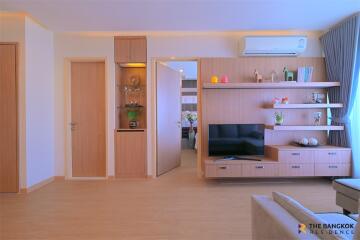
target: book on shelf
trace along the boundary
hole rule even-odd
[[[313,71],[313,67],[309,66],[307,67],[300,67],[298,68],[297,79],[298,82],[311,82],[312,78]]]

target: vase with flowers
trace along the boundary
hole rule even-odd
[[[284,121],[284,117],[282,112],[275,112],[275,125],[282,125]]]
[[[195,137],[194,124],[197,119],[197,114],[193,112],[187,111],[184,116],[185,120],[186,120],[190,123],[188,135],[189,137],[189,142],[192,147],[194,145]]]

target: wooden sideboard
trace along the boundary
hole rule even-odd
[[[329,176],[333,177],[338,176],[351,176],[351,149],[331,146],[323,146],[316,148],[305,148],[288,145],[267,145],[265,148],[265,157],[260,161],[234,160],[205,160],[205,176],[208,178],[244,177],[314,177]]]

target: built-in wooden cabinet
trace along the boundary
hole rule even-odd
[[[115,174],[116,177],[142,177],[146,176],[146,148],[147,144],[146,137],[146,129],[118,129],[115,134],[116,142],[115,151],[116,155]]]
[[[267,145],[265,151],[266,157],[261,161],[231,160],[209,160],[205,161],[205,176],[209,178],[242,177],[296,177],[327,176],[351,176],[351,149],[331,146],[323,146],[316,148],[305,148],[288,145],[270,146],[272,145]]]
[[[115,122],[116,126],[115,133],[115,177],[147,177],[147,143],[146,139],[147,115],[147,105],[146,96],[147,88],[146,61],[147,57],[146,50],[146,37],[130,37],[120,36],[114,38],[114,56],[116,65],[115,69],[116,85],[115,95],[116,101],[116,113]]]
[[[199,94],[201,98],[201,120],[202,130],[201,151],[202,169],[207,177],[297,177],[320,176],[351,176],[351,148],[339,148],[332,146],[324,146],[316,148],[305,148],[288,145],[302,138],[316,138],[321,145],[328,143],[328,131],[344,131],[344,126],[328,125],[328,114],[332,108],[343,108],[343,102],[330,102],[326,97],[330,89],[341,87],[339,82],[331,82],[327,80],[325,61],[323,57],[240,57],[236,58],[200,58],[201,87]],[[208,125],[215,124],[235,123],[239,124],[260,123],[265,125],[264,140],[266,148],[265,159],[260,162],[215,160],[208,153]],[[303,66],[312,66],[314,71],[312,80],[308,82],[286,81],[283,72],[284,66],[296,72],[298,68]],[[212,76],[220,77],[225,75],[229,78],[229,83],[211,83]],[[276,112],[283,114],[284,120],[282,125],[276,125],[274,117]],[[262,74],[264,81],[257,83],[254,75],[255,69]],[[313,97],[316,93],[323,94],[324,98],[319,102],[315,103]],[[287,98],[287,103],[277,103],[273,100]],[[319,112],[322,116],[319,122],[315,122],[315,117]],[[274,81],[270,80],[275,76]]]
[[[146,38],[141,36],[139,37],[130,37],[118,36],[120,37],[115,37],[114,42],[114,58],[116,63],[126,64],[127,63],[146,63],[147,59],[147,43]]]

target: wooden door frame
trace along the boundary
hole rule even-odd
[[[152,97],[149,102],[151,103],[152,111],[149,111],[151,115],[151,132],[148,139],[151,144],[152,168],[152,176],[157,179],[157,79],[156,62],[183,61],[197,61],[197,105],[198,123],[197,130],[198,136],[197,141],[198,145],[197,154],[197,175],[200,179],[203,175],[203,172],[201,167],[202,149],[202,143],[201,145],[202,137],[202,121],[201,104],[202,88],[200,70],[200,58],[198,57],[174,58],[176,57],[159,57],[151,59],[151,81],[149,85],[151,85],[151,93],[148,95]]]
[[[99,180],[108,178],[108,164],[109,160],[108,147],[108,128],[109,124],[108,121],[109,117],[108,102],[109,92],[108,88],[109,84],[109,77],[107,72],[108,68],[108,59],[105,57],[89,57],[85,58],[81,57],[72,57],[70,58],[65,58],[64,71],[64,81],[65,85],[64,89],[65,101],[65,117],[64,121],[65,135],[65,179],[70,180]],[[105,152],[106,172],[105,177],[72,177],[72,137],[71,128],[69,124],[71,121],[71,64],[74,62],[82,62],[86,63],[90,62],[103,62],[105,69],[105,102]]]
[[[19,87],[20,83],[19,82],[19,63],[20,61],[19,56],[20,58],[19,49],[19,43],[17,42],[0,42],[0,45],[14,45],[15,47],[15,88],[16,110],[16,158],[16,162],[17,168],[16,166],[17,176],[17,192],[20,192],[21,187],[20,172],[20,167],[26,167],[24,166],[20,166],[20,162],[19,157],[21,155],[19,151],[22,149],[19,146],[20,138],[19,133],[20,135],[20,123],[19,118],[20,112],[20,107],[19,105],[20,101],[19,96],[20,98]]]

